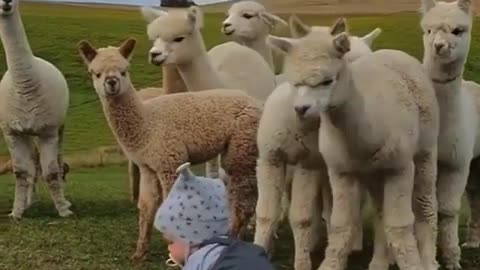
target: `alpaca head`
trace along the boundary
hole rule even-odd
[[[344,56],[350,51],[350,41],[347,33],[345,19],[341,18],[330,28],[321,27],[316,27],[309,29],[304,25],[292,25],[298,29],[292,31],[293,36],[298,36],[293,33],[301,33],[306,34],[302,37],[298,38],[286,38],[270,36],[267,41],[273,46],[285,52],[284,72],[292,88],[294,99],[294,106],[297,113],[300,117],[318,117],[321,111],[325,111],[343,102],[337,94],[333,94],[339,83],[348,61]]]
[[[264,6],[262,4],[252,1],[241,1],[232,5],[228,11],[228,17],[223,21],[221,30],[224,35],[229,36],[234,40],[241,42],[246,42],[261,39],[265,39],[273,30],[278,24],[284,25],[288,25],[284,20],[266,11]]]
[[[115,47],[109,46],[105,48],[96,49],[87,40],[83,40],[78,44],[79,53],[91,74],[95,90],[100,97],[110,97],[119,95],[128,90],[131,85],[128,68],[130,64],[129,62],[132,56],[136,44],[136,40],[132,38],[128,38],[120,47]]]
[[[200,31],[203,26],[203,15],[200,9],[196,6],[192,6],[185,12],[167,12],[147,7],[142,7],[142,13],[145,20],[149,23],[147,27],[147,32],[149,39],[154,43],[149,52],[149,62],[155,65],[174,64],[184,64],[189,62],[198,55],[204,53],[205,49]]]
[[[3,16],[8,16],[14,13],[17,8],[18,8],[19,0],[0,0],[0,16],[5,17]]]
[[[438,2],[435,0],[422,0],[422,8],[423,16],[421,21],[421,25],[423,32],[423,39],[425,55],[438,61],[445,63],[449,63],[466,59],[469,51],[471,35],[473,11],[472,0],[460,0],[453,2]]]

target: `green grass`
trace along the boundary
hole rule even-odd
[[[6,218],[13,201],[14,185],[10,175],[0,177],[0,270],[28,270],[32,269],[49,270],[70,270],[87,269],[91,270],[166,269],[163,263],[167,257],[167,252],[158,232],[154,232],[151,254],[142,266],[134,265],[128,258],[134,250],[138,233],[136,208],[129,200],[125,166],[113,166],[107,168],[74,170],[68,180],[67,197],[73,204],[72,208],[76,217],[65,219],[58,218],[45,185],[39,189],[40,201],[25,212],[24,218],[18,223],[10,221]],[[293,242],[288,226],[282,226],[279,240],[276,240],[274,261],[279,269],[291,269],[293,261]],[[357,270],[366,269],[371,256],[372,243],[371,228],[367,221],[364,252],[351,254],[348,270]],[[462,263],[465,270],[477,270],[480,263],[480,250],[464,250]],[[317,261],[324,257],[322,248],[315,255]],[[371,220],[371,212],[365,211],[365,220]],[[461,239],[464,240],[464,225],[461,229]],[[461,222],[465,224],[465,213]]]
[[[27,211],[23,220],[17,224],[5,219],[13,201],[14,181],[11,175],[0,176],[0,269],[66,269],[164,269],[163,262],[166,257],[166,251],[158,234],[154,234],[152,249],[153,253],[143,267],[134,267],[128,259],[134,249],[137,235],[137,209],[128,201],[126,167],[115,166],[106,168],[75,170],[69,179],[66,196],[72,201],[76,217],[69,219],[59,219],[45,189],[41,189],[41,201]],[[117,45],[130,36],[137,38],[138,44],[132,66],[132,77],[137,88],[160,85],[161,81],[160,69],[147,63],[147,54],[150,44],[145,33],[145,24],[137,10],[122,10],[22,3],[21,10],[28,36],[35,54],[54,63],[64,72],[70,85],[71,103],[66,129],[65,148],[66,153],[77,152],[115,143],[106,122],[89,77],[77,51],[76,44],[83,39],[87,39],[97,46]],[[416,12],[385,16],[361,16],[349,17],[350,31],[357,35],[362,35],[380,26],[384,31],[375,43],[375,48],[390,48],[403,50],[420,59],[423,51],[418,23],[419,16]],[[291,235],[285,225],[278,241],[274,260],[280,269],[291,269],[293,260]],[[479,23],[476,19],[470,54],[465,74],[465,78],[480,81],[480,56]],[[223,14],[207,14],[204,34],[208,48],[225,40],[218,31]],[[371,254],[371,234],[367,232],[365,252],[352,255],[348,270],[366,269]],[[478,269],[480,263],[480,250],[464,250],[462,264],[466,270]],[[310,24],[324,25],[334,22],[334,17],[308,15],[303,17]],[[464,226],[466,215],[462,214],[461,239],[464,239]],[[4,145],[0,143],[0,155],[8,153]],[[5,64],[3,60],[0,64],[0,72],[5,72]],[[4,59],[3,50],[0,50],[0,59]]]

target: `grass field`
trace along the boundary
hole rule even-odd
[[[0,176],[0,269],[66,269],[164,269],[163,264],[166,254],[158,235],[154,234],[153,253],[143,267],[133,266],[128,259],[134,248],[137,235],[136,208],[128,200],[125,166],[112,166],[106,168],[73,170],[67,186],[67,196],[74,204],[72,209],[77,215],[73,218],[64,220],[58,218],[44,186],[41,190],[42,200],[26,212],[25,218],[17,225],[6,218],[12,204],[14,189],[13,177],[9,175]],[[137,88],[160,85],[161,81],[160,69],[147,63],[147,54],[150,44],[145,34],[145,24],[137,10],[80,7],[24,3],[21,7],[22,15],[31,45],[35,53],[57,65],[65,74],[70,85],[71,103],[66,129],[65,150],[69,154],[115,143],[105,120],[88,74],[77,52],[76,44],[82,39],[89,39],[95,46],[117,45],[129,36],[137,37],[138,43],[132,66],[132,77]],[[403,50],[420,59],[423,51],[418,23],[419,16],[416,12],[385,16],[355,16],[349,20],[351,32],[360,36],[380,26],[384,32],[375,43],[375,48],[391,48]],[[480,26],[476,20],[470,55],[465,74],[466,78],[480,81],[480,41],[479,32]],[[288,230],[283,229],[274,260],[280,269],[291,269],[293,245]],[[219,31],[222,14],[207,14],[204,35],[208,47],[223,41]],[[366,269],[371,253],[371,239],[369,233],[364,252],[352,256],[348,270]],[[465,270],[480,269],[480,250],[465,250],[462,262]],[[329,24],[333,22],[334,16],[301,16],[311,24]],[[3,144],[0,144],[0,156],[8,153]],[[5,72],[5,61],[0,61],[0,73]],[[465,216],[463,214],[461,236],[463,241]],[[3,49],[0,53],[0,59],[4,59]]]

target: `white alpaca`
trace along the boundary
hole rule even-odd
[[[480,156],[480,138],[478,105],[474,95],[464,84],[462,80],[464,67],[469,52],[473,17],[471,0],[461,0],[454,2],[437,2],[433,0],[423,0],[423,16],[421,22],[423,31],[424,55],[423,61],[425,69],[434,85],[440,109],[440,135],[438,141],[438,169],[437,194],[439,205],[439,248],[447,269],[460,269],[461,250],[459,245],[458,232],[458,217],[461,204],[461,198],[465,191],[471,162],[473,158]]]
[[[320,211],[328,226],[330,218],[331,197],[326,168],[321,164],[325,163],[318,150],[318,130],[320,123],[319,116],[303,117],[301,110],[295,111],[293,103],[295,95],[289,83],[285,82],[277,87],[267,99],[259,126],[257,138],[259,153],[257,164],[257,173],[259,197],[256,209],[257,221],[254,242],[271,253],[272,235],[276,230],[280,222],[284,217],[289,202],[280,202],[282,194],[291,187],[290,224],[293,232],[295,243],[295,269],[311,269],[310,254],[320,238],[318,226],[321,222]],[[372,40],[368,39],[368,46],[362,38],[349,36],[353,49],[344,56],[349,61],[355,61],[363,55],[371,53],[370,47]],[[318,26],[310,27],[305,25],[295,16],[290,16],[290,27],[293,36],[299,38],[312,32],[329,32],[331,28]],[[357,230],[355,249],[362,250],[362,221],[359,215],[356,220],[359,226]],[[380,29],[376,29],[376,33],[380,34]]]
[[[24,211],[28,206],[28,201],[34,190],[33,186],[36,175],[35,155],[37,150],[32,140],[32,136],[38,137],[37,141],[42,174],[48,185],[55,206],[60,216],[65,217],[73,214],[68,208],[72,205],[64,198],[63,165],[61,156],[64,126],[69,100],[69,91],[67,83],[61,72],[50,63],[33,55],[21,19],[17,0],[1,0],[0,5],[0,36],[5,50],[8,69],[0,83],[0,125],[12,158],[13,169],[16,180],[15,201],[10,215],[14,218],[21,218]]]
[[[319,132],[319,149],[326,163],[333,196],[333,206],[326,254],[319,270],[344,269],[354,241],[355,220],[360,210],[360,185],[365,185],[369,190],[377,206],[382,208],[386,237],[400,269],[405,270],[435,269],[436,204],[434,188],[436,169],[439,116],[434,90],[419,61],[403,52],[392,50],[380,50],[366,55],[351,63],[343,57],[350,49],[350,43],[346,33],[344,20],[339,20],[332,28],[331,32],[312,32],[302,39],[270,38],[272,44],[287,52],[285,63],[285,73],[295,93],[294,103],[297,110],[301,110],[303,115],[320,115],[321,121]],[[414,226],[422,231],[418,236],[418,248],[414,233]],[[421,208],[421,212],[411,210]]]
[[[261,54],[270,66],[273,71],[275,71],[275,69],[271,47],[267,45],[266,40],[269,34],[274,30],[277,25],[282,25],[287,26],[287,23],[279,17],[266,11],[265,7],[260,3],[253,1],[240,1],[232,5],[228,11],[228,17],[223,21],[221,30],[223,34],[229,37],[234,41],[251,48]],[[276,75],[277,85],[280,79],[278,77],[283,75]]]
[[[242,89],[262,103],[275,87],[275,76],[266,63],[256,51],[233,42],[228,42],[216,46],[207,52],[200,30],[203,26],[203,15],[199,7],[193,6],[185,12],[167,12],[146,7],[142,7],[142,14],[148,23],[147,32],[154,44],[149,53],[150,63],[157,65],[176,65],[189,91],[196,91],[217,88]],[[217,162],[207,162],[207,176],[213,178],[218,177],[218,167]],[[220,169],[220,175],[225,174]]]

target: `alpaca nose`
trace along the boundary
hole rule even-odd
[[[440,52],[445,46],[445,44],[443,43],[438,43],[434,44],[434,45],[436,52]]]
[[[153,60],[155,58],[162,55],[162,52],[150,52],[150,55]]]
[[[295,110],[297,114],[301,116],[305,115],[305,114],[311,106],[309,105],[302,105],[300,106],[295,106]]]
[[[232,26],[232,24],[230,23],[223,23],[223,28],[225,29]]]
[[[114,78],[110,78],[106,80],[106,83],[111,87],[112,87],[116,86],[117,82],[118,81]]]

